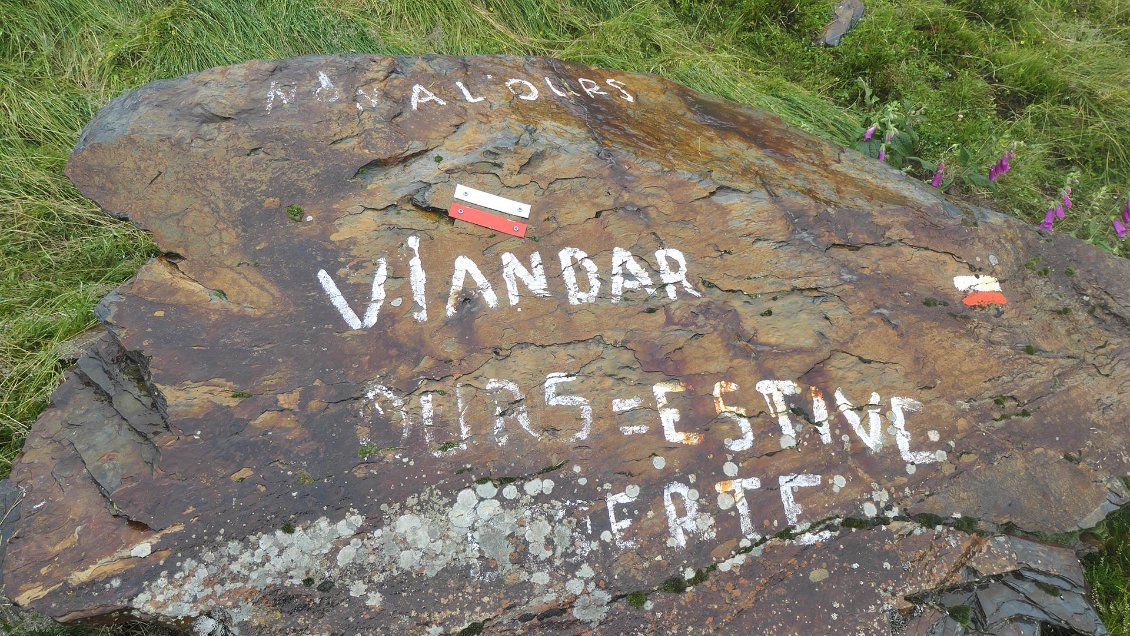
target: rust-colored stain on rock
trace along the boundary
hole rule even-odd
[[[974,628],[1043,621],[1098,634],[1074,554],[999,532],[1063,532],[1093,525],[1126,500],[1128,383],[1129,265],[1077,240],[1046,236],[998,213],[955,204],[882,164],[798,132],[768,114],[700,94],[662,79],[539,59],[339,56],[248,63],[155,83],[116,99],[89,124],[70,159],[68,175],[98,205],[151,231],[163,252],[98,307],[109,336],[80,360],[35,426],[11,477],[23,497],[5,522],[4,590],[16,602],[69,621],[129,616],[244,634],[528,632],[597,633],[940,633],[957,625],[947,606],[975,606]],[[522,238],[448,217],[458,185],[530,206],[529,219],[486,210],[527,228]],[[954,278],[991,275],[1007,290],[1007,305],[967,306]]]

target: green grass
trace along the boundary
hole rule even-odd
[[[908,174],[927,181],[936,162],[947,161],[949,194],[990,204],[1034,224],[1070,179],[1075,205],[1054,231],[1070,233],[1126,257],[1130,242],[1116,239],[1110,221],[1125,203],[1130,181],[1130,0],[869,0],[865,20],[834,49],[811,44],[833,2],[822,0],[279,0],[238,1],[0,0],[0,298],[0,475],[5,474],[27,431],[60,378],[60,344],[92,324],[94,303],[156,252],[146,234],[102,214],[61,176],[66,157],[84,123],[114,95],[143,83],[252,59],[341,52],[546,55],[589,64],[659,74],[710,93],[772,110],[794,125],[844,145],[857,143],[866,127],[884,115],[913,126],[914,135],[902,154],[920,158],[905,163]],[[1110,547],[1091,570],[1113,633],[1126,633],[1130,620],[1125,554],[1130,526],[1112,524]],[[1017,148],[1013,169],[991,187],[978,177],[1009,147]]]
[[[1103,540],[1100,551],[1084,558],[1088,582],[1092,589],[1091,599],[1100,612],[1108,629],[1112,635],[1124,636],[1130,633],[1130,548],[1130,508],[1125,508],[1109,517],[1098,529]]]

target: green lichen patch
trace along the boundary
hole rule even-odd
[[[304,211],[302,207],[298,205],[288,205],[285,211],[288,218],[292,221],[297,222],[301,222],[304,217]]]
[[[1025,417],[1023,418],[1031,417],[1031,412],[1026,409],[1022,409],[1021,411],[1013,413],[1005,413],[999,416],[993,418],[993,421],[998,422],[1006,421],[1013,418],[1018,417]]]
[[[949,616],[964,627],[969,627],[971,622],[972,614],[972,607],[965,605],[961,605],[947,609]]]
[[[937,515],[929,513],[920,513],[912,516],[911,518],[918,524],[929,527],[936,527],[944,524],[945,520],[941,517]]]
[[[1054,585],[1041,581],[1036,581],[1035,583],[1036,587],[1045,593],[1059,598],[1062,594],[1062,590]]]
[[[845,518],[840,521],[840,525],[842,528],[855,529],[865,529],[873,527],[875,525],[871,520],[854,518]]]
[[[967,517],[966,516],[955,518],[952,524],[952,527],[960,531],[968,533],[974,533],[979,531],[979,521],[972,517]]]
[[[675,576],[665,580],[660,589],[665,592],[672,593],[681,593],[694,586],[706,581],[708,577],[708,571],[705,569],[699,569],[695,571],[693,576],[689,579],[684,576]]]

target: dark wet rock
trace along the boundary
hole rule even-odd
[[[5,557],[7,544],[21,517],[21,503],[24,497],[24,489],[9,480],[0,480],[0,585],[3,585],[3,564]]]
[[[865,6],[862,0],[839,0],[833,9],[834,17],[825,27],[820,42],[829,46],[837,46],[845,34],[852,30],[863,16],[865,12]]]
[[[967,577],[965,581],[951,589],[937,590],[913,599],[917,605],[943,609],[942,613],[933,615],[933,619],[909,625],[903,633],[923,634],[935,636],[947,633],[1040,635],[1044,625],[1083,634],[1108,634],[1106,629],[1089,602],[1082,569],[1073,551],[1065,548],[1044,545],[1012,537],[997,537],[995,548],[1008,554],[1004,562],[1012,564],[1013,569],[996,568]]]
[[[961,628],[1025,630],[1040,622],[1103,633],[1085,598],[1074,554],[1000,534],[1072,532],[1092,526],[1127,500],[1128,341],[1130,265],[1069,237],[1047,236],[999,213],[955,204],[887,166],[793,130],[776,118],[654,78],[537,59],[349,56],[248,63],[151,85],[117,99],[90,123],[71,158],[67,174],[105,209],[148,229],[163,252],[97,309],[109,335],[80,358],[31,433],[10,479],[24,494],[19,517],[0,524],[9,535],[4,592],[16,602],[65,621],[143,618],[205,633],[527,633],[533,631],[796,633],[948,633]],[[479,199],[507,222],[492,229],[468,223],[467,187],[531,206],[528,220],[501,214],[498,200]]]

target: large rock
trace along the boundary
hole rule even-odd
[[[839,0],[833,8],[833,19],[826,25],[819,42],[829,46],[837,46],[845,34],[855,27],[865,12],[865,6],[862,0]]]
[[[116,99],[88,126],[71,158],[67,174],[104,209],[149,229],[164,253],[103,301],[99,313],[111,334],[78,363],[32,431],[11,478],[22,494],[2,574],[12,600],[66,621],[132,616],[193,626],[198,633],[514,633],[544,631],[735,633],[947,633],[968,627],[1029,633],[1042,621],[1103,633],[1087,604],[1075,554],[1019,537],[1091,527],[1126,499],[1129,393],[1130,266],[1072,238],[1046,234],[997,213],[959,206],[886,166],[793,129],[774,116],[703,95],[661,79],[536,59],[351,56],[248,63],[151,85]],[[522,202],[532,213],[493,230],[463,221],[454,203],[457,185]],[[515,221],[528,224],[524,238],[509,235]]]

